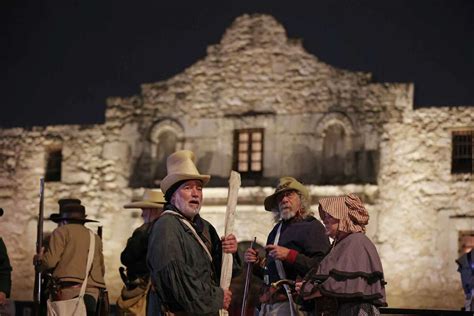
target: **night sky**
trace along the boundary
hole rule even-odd
[[[105,99],[109,96],[129,96],[139,93],[141,83],[165,80],[187,68],[206,55],[206,46],[218,43],[225,30],[235,18],[245,13],[267,13],[273,15],[285,27],[290,38],[302,38],[305,49],[324,62],[344,69],[371,72],[376,82],[415,82],[415,106],[474,105],[474,1],[445,0],[347,1],[332,0],[292,1],[194,1],[44,0],[2,0],[0,18],[3,47],[0,54],[0,82],[1,102],[0,127],[64,124],[93,124],[104,122]]]

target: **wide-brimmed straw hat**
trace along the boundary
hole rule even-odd
[[[324,219],[324,212],[339,220],[338,230],[348,233],[365,232],[365,227],[368,223],[369,219],[369,215],[365,207],[359,197],[352,193],[347,195],[323,198],[319,200],[319,211],[321,219]]]
[[[162,180],[160,184],[161,190],[165,196],[168,190],[175,184],[182,181],[187,180],[201,180],[204,186],[210,179],[210,175],[201,175],[197,169],[195,165],[195,158],[194,153],[188,150],[180,150],[170,155],[167,159],[167,176]]]
[[[273,194],[265,198],[264,203],[265,210],[269,211],[273,211],[275,208],[275,200],[278,194],[285,191],[293,190],[297,191],[303,195],[309,203],[309,193],[307,189],[303,184],[299,182],[293,177],[286,176],[281,178],[280,178],[277,186]]]
[[[82,222],[99,222],[95,220],[86,219],[87,216],[85,212],[85,207],[82,205],[80,200],[75,198],[66,198],[58,200],[59,208],[59,213],[54,213],[50,215],[49,219],[57,223],[63,220],[72,220]]]
[[[158,190],[148,189],[146,189],[141,200],[135,201],[127,204],[122,207],[129,209],[130,208],[163,208],[165,201],[164,196],[162,192]]]

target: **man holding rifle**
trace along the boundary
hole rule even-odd
[[[148,304],[148,315],[160,315],[160,303],[166,311],[179,315],[217,315],[220,309],[229,307],[231,300],[231,292],[227,289],[219,288],[219,283],[222,255],[222,251],[233,254],[237,253],[237,240],[232,234],[220,240],[214,227],[199,215],[202,203],[203,195],[202,188],[210,179],[210,175],[201,175],[194,164],[194,154],[186,149],[174,153],[167,158],[167,175],[161,183],[161,189],[165,196],[166,203],[162,215],[154,224],[150,238],[147,259],[150,270],[152,283]],[[239,268],[238,256],[234,256],[234,267]]]
[[[288,285],[298,277],[303,277],[312,268],[317,266],[329,249],[329,240],[321,223],[312,216],[308,191],[305,186],[292,177],[281,177],[274,193],[266,198],[264,202],[265,210],[274,212],[275,218],[278,222],[270,233],[267,239],[266,254],[265,258],[261,258],[256,250],[249,248],[245,253],[245,262],[254,264],[254,272],[264,278],[265,287],[260,298],[261,304],[260,315],[290,316],[305,315],[294,302],[291,295],[291,291]]]
[[[97,222],[97,221],[86,219],[85,208],[79,199],[59,199],[59,213],[51,214],[49,219],[57,223],[59,227],[53,231],[46,250],[42,249],[40,253],[34,256],[34,263],[39,263],[36,268],[42,271],[51,271],[54,281],[58,286],[51,295],[51,301],[58,301],[71,299],[79,295],[81,287],[86,275],[86,263],[88,255],[90,240],[90,231],[83,225],[87,222]],[[102,251],[102,240],[94,233],[95,243],[95,249],[91,268],[84,297],[84,301],[87,311],[87,315],[95,315],[99,293],[101,288],[105,289],[104,275],[105,273],[104,261]]]

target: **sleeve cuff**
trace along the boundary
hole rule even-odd
[[[289,253],[285,261],[291,264],[294,264],[296,260],[296,258],[298,254],[298,252],[296,250],[292,249],[290,249]]]

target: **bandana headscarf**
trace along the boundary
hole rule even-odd
[[[369,215],[362,202],[356,195],[351,193],[345,196],[322,198],[319,202],[319,213],[322,220],[324,217],[324,212],[339,220],[339,225],[338,230],[346,233],[365,232],[365,227],[368,223]]]

